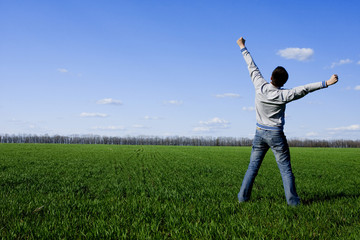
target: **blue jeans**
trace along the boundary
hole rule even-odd
[[[283,131],[264,130],[264,129],[257,128],[253,143],[249,166],[244,177],[238,197],[239,202],[249,201],[254,181],[263,160],[269,148],[273,151],[279,169],[281,174],[282,179],[285,192],[285,195],[288,205],[294,206],[300,204],[300,200],[296,192],[295,183],[295,178],[292,172],[290,160],[290,153],[286,138]]]

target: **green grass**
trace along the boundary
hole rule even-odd
[[[145,146],[81,145],[0,144],[0,236],[4,239],[87,239],[91,238],[116,239],[126,238],[133,239],[297,239],[360,239],[360,149],[291,148],[292,164],[298,191],[303,204],[295,209],[286,205],[282,184],[281,177],[271,151],[267,154],[254,185],[252,200],[244,204],[238,204],[237,195],[248,164],[251,149],[247,147],[191,147]]]

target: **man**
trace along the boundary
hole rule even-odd
[[[321,82],[313,83],[291,89],[284,89],[280,88],[287,82],[288,74],[285,68],[279,66],[273,71],[270,84],[264,79],[255,63],[245,45],[245,39],[242,37],[237,41],[249,70],[250,76],[255,88],[255,99],[257,127],[253,143],[249,166],[244,177],[238,197],[240,203],[249,200],[254,181],[264,157],[270,147],[273,152],[281,174],[286,198],[288,205],[295,206],[300,204],[300,199],[297,194],[295,186],[295,179],[291,168],[289,147],[283,131],[285,111],[286,104],[294,100],[300,99],[309,93],[329,86],[334,84],[338,81],[338,77],[335,73],[329,80]]]

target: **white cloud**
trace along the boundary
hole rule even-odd
[[[167,101],[164,101],[164,104],[177,105],[182,105],[183,103],[183,101],[175,100],[171,100]]]
[[[137,128],[142,129],[149,128],[143,125],[137,124],[135,124],[131,126],[134,128]]]
[[[306,133],[307,138],[308,137],[312,137],[320,135],[316,132],[310,132]]]
[[[243,107],[242,110],[245,111],[249,111],[250,112],[255,111],[255,107],[249,106],[251,107]]]
[[[284,58],[289,59],[294,59],[300,61],[304,61],[308,60],[313,56],[314,52],[314,50],[310,48],[287,48],[285,49],[279,50],[277,53],[277,55],[279,55]]]
[[[211,128],[209,127],[194,127],[193,130],[193,132],[210,132]]]
[[[225,97],[234,98],[238,98],[242,97],[238,94],[232,93],[225,93],[223,94],[218,94],[214,96],[217,98],[227,98]]]
[[[15,134],[20,133],[18,132],[27,133],[31,134],[29,133],[40,134],[38,133],[48,134],[52,132],[53,131],[46,126],[47,122],[45,121],[35,121],[22,120],[13,118],[9,120],[8,121],[10,125],[14,125],[16,130],[14,133]],[[9,132],[8,132],[6,133],[11,133]]]
[[[195,132],[208,132],[216,130],[221,129],[229,128],[229,121],[223,119],[217,118],[219,117],[215,117],[207,121],[200,121],[199,124],[201,126],[194,127],[193,130]]]
[[[214,118],[208,121],[200,121],[199,123],[202,125],[217,126],[226,126],[229,122],[227,120],[221,119],[217,117]]]
[[[90,113],[84,112],[80,114],[80,117],[105,117],[109,116],[107,114],[99,113]]]
[[[68,73],[69,71],[67,69],[63,68],[58,68],[57,71],[63,73]]]
[[[149,116],[147,115],[143,118],[146,120],[156,120],[161,119],[159,117]]]
[[[30,122],[26,121],[13,118],[7,121],[10,121],[8,122],[19,124],[26,124]]]
[[[356,63],[360,65],[360,60]]]
[[[341,59],[341,60],[337,62],[333,62],[330,67],[330,68],[334,68],[334,67],[346,64],[352,63],[353,61],[349,59]]]
[[[327,130],[338,131],[356,131],[360,130],[360,126],[359,124],[355,124],[353,125],[340,127],[334,128],[330,128]]]
[[[323,103],[319,101],[307,101],[307,104],[312,105],[320,105]]]
[[[109,131],[112,131],[125,130],[125,127],[121,126],[105,126],[107,127],[95,126],[97,127],[92,127],[93,130]]]
[[[111,98],[107,98],[103,99],[99,100],[98,99],[97,104],[105,104],[118,105],[122,105],[122,101],[113,99]]]
[[[357,87],[356,85],[354,89],[356,90],[360,90],[360,85],[357,85]]]

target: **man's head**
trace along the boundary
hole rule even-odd
[[[272,73],[271,79],[272,81],[271,83],[275,86],[280,88],[281,87],[287,82],[289,74],[288,76],[288,74],[284,67],[280,66],[277,66]]]

